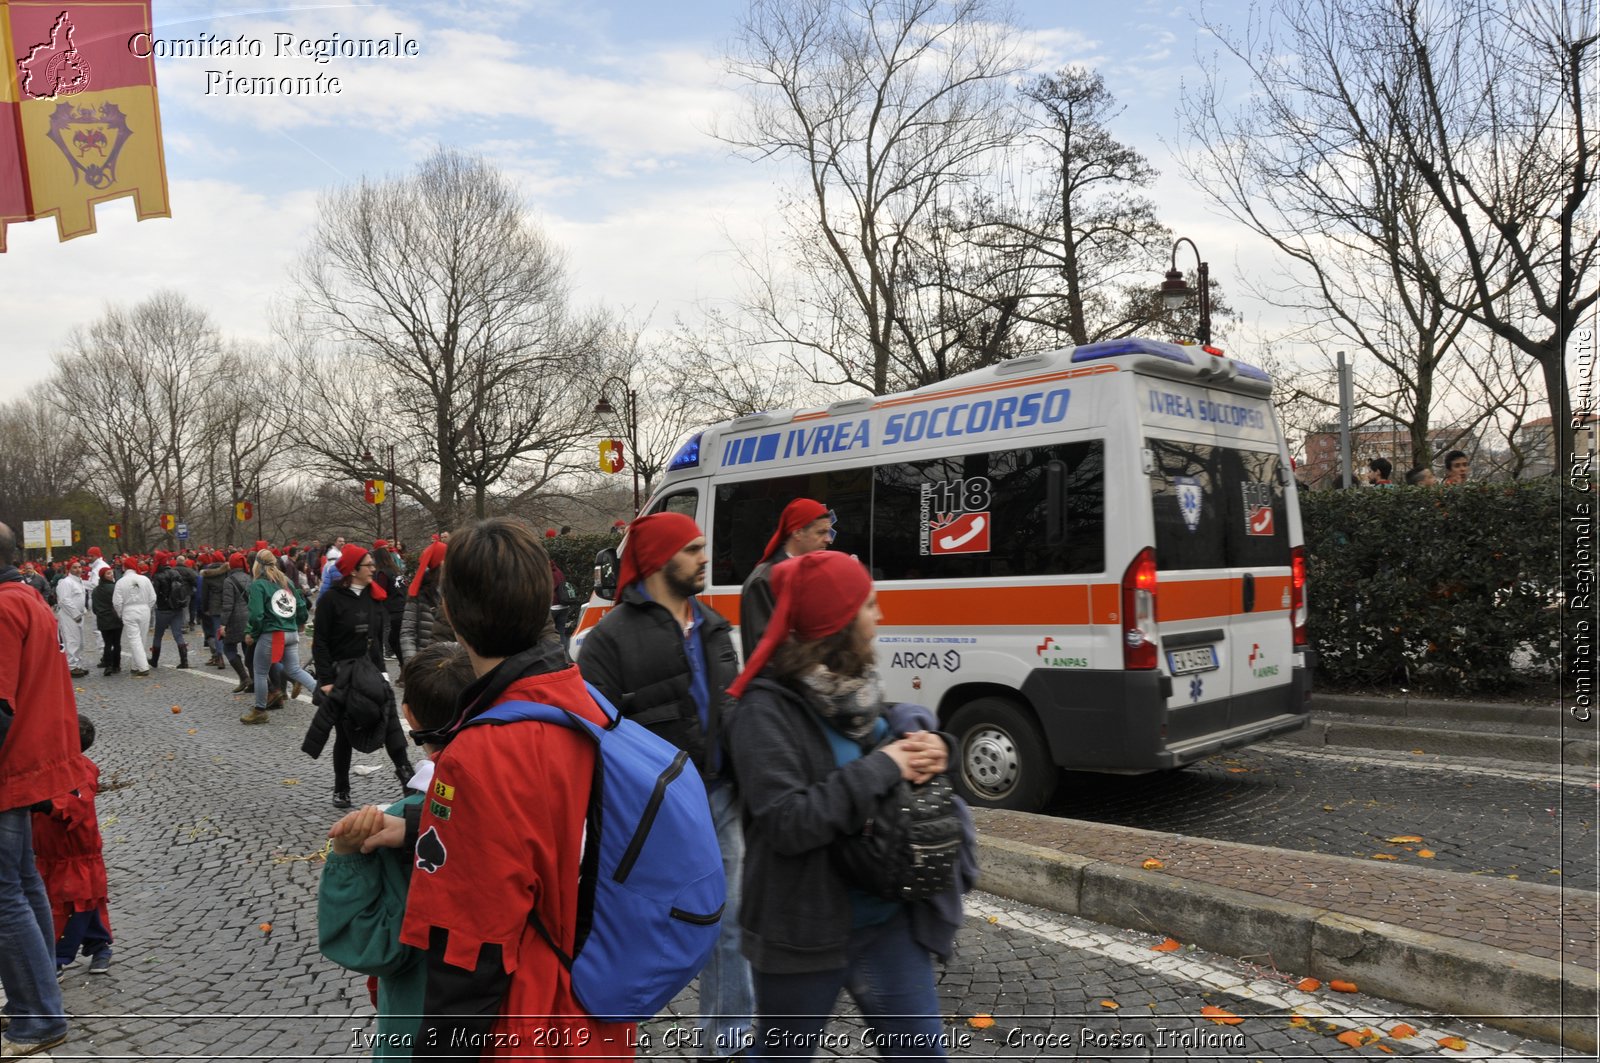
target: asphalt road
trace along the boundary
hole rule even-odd
[[[64,982],[75,1033],[52,1059],[211,1059],[362,1058],[361,1038],[373,1029],[363,978],[324,961],[317,950],[315,901],[324,831],[333,819],[330,768],[298,751],[312,709],[304,701],[282,708],[265,726],[247,727],[236,722],[247,698],[230,696],[219,673],[159,671],[149,680],[91,677],[81,682],[80,707],[100,729],[94,755],[110,785],[98,801],[110,880],[117,957],[107,978],[72,971]],[[1371,1029],[1393,1054],[1435,1058],[1558,1058],[1556,1047],[1357,993],[1303,992],[1293,987],[1300,974],[1189,949],[1154,953],[1155,938],[974,894],[954,959],[939,975],[949,1055],[1021,1059],[1349,1059],[1352,1050],[1336,1038]],[[640,1056],[659,1058],[693,1057],[692,988],[641,1030]],[[865,1058],[865,1025],[843,1005],[825,1056]],[[380,752],[357,759],[379,770],[353,780],[356,801],[381,803],[395,794]],[[1201,1012],[1219,1007],[1240,1021],[1213,1022]],[[1222,767],[1217,785],[1246,786]],[[1390,1034],[1400,1022],[1416,1029],[1414,1036]],[[1452,1036],[1463,1039],[1460,1051],[1438,1046]],[[1193,775],[1196,785],[1214,774],[1209,767]]]
[[[1594,773],[1588,770],[1399,753],[1313,749],[1270,743],[1222,754],[1177,772],[1137,776],[1065,773],[1047,812],[1055,815],[1193,836],[1342,856],[1385,859],[1463,873],[1496,875],[1590,890],[1597,887]],[[1414,835],[1420,842],[1389,842]]]

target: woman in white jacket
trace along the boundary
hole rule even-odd
[[[150,580],[142,575],[137,561],[131,557],[123,560],[124,574],[117,584],[113,597],[113,606],[123,625],[123,650],[130,662],[132,676],[144,677],[149,675],[148,649],[151,632],[152,612],[156,602],[155,590]]]

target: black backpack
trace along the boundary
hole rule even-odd
[[[155,588],[157,595],[157,608],[164,611],[177,611],[187,608],[190,599],[188,582],[173,568],[166,568],[159,572]]]
[[[923,900],[950,889],[956,880],[964,833],[957,797],[947,774],[941,774],[917,786],[901,778],[888,793],[879,798],[878,807],[859,833],[840,838],[831,846],[835,867],[852,885],[875,896],[896,901]],[[898,737],[890,734],[880,746]]]

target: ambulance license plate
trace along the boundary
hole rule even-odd
[[[1170,670],[1173,675],[1182,675],[1215,670],[1219,667],[1214,647],[1207,646],[1167,652]]]

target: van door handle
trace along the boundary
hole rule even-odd
[[[1253,611],[1255,600],[1255,576],[1250,573],[1245,573],[1243,577],[1243,612],[1248,613]]]

